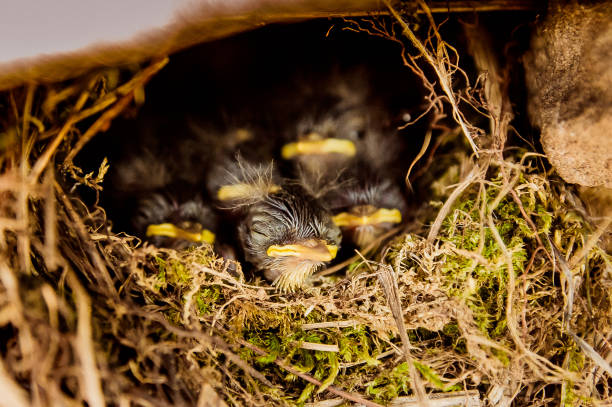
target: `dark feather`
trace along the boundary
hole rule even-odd
[[[183,249],[198,244],[187,240],[163,236],[145,236],[148,226],[157,224],[170,223],[178,227],[188,230],[192,228],[195,233],[205,229],[215,232],[217,228],[217,217],[208,205],[204,203],[201,196],[196,192],[189,192],[188,188],[181,191],[175,185],[175,193],[168,190],[151,194],[138,202],[137,210],[132,219],[133,226],[139,236],[157,246],[178,249]]]
[[[293,244],[309,239],[319,239],[330,244],[339,246],[341,239],[340,230],[334,224],[329,213],[313,197],[308,195],[302,188],[296,185],[283,185],[282,190],[277,193],[268,195],[265,199],[252,205],[239,225],[239,238],[247,261],[251,262],[256,268],[265,271],[264,275],[270,280],[275,281],[287,271],[286,258],[274,258],[267,255],[267,248],[273,245],[282,245]],[[304,280],[324,263],[314,263],[306,265]]]

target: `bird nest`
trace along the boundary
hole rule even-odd
[[[431,121],[425,142],[415,162],[431,187],[407,224],[392,231],[352,257],[315,275],[309,286],[295,293],[280,293],[264,281],[245,279],[240,263],[219,257],[208,244],[182,251],[154,247],[111,227],[97,198],[104,189],[109,162],[103,161],[96,172],[85,172],[73,160],[94,136],[106,130],[116,117],[144,103],[144,86],[168,61],[160,59],[140,68],[103,70],[67,82],[17,88],[3,93],[0,223],[2,227],[0,265],[0,324],[2,332],[0,383],[6,405],[168,406],[285,405],[333,406],[352,402],[365,406],[456,405],[602,405],[610,402],[611,260],[598,241],[610,223],[589,218],[573,188],[559,179],[533,148],[506,142],[512,115],[501,75],[482,76],[472,88],[466,74],[458,67],[456,50],[443,40],[431,14],[421,14],[418,32],[413,19],[391,10],[391,18],[344,22],[347,26],[401,43],[403,61],[423,82]],[[467,111],[478,111],[490,119],[490,130],[477,129],[468,118]],[[75,187],[87,190],[92,199],[74,194]],[[474,51],[474,61],[487,61],[485,54]],[[455,77],[466,79],[461,89],[455,88]],[[415,179],[412,167],[406,179]],[[479,64],[482,71],[496,69]]]

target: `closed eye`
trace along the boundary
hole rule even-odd
[[[269,238],[268,234],[258,229],[251,229],[251,231],[250,231],[253,238],[258,239],[265,239]]]

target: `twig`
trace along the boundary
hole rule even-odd
[[[522,274],[523,292],[523,298],[524,298],[522,311],[521,313],[522,317],[523,333],[523,337],[527,339],[527,330],[526,311],[528,299],[527,294],[527,277],[532,267],[536,257],[537,253],[544,248],[540,246],[535,249],[531,255],[527,265],[524,270]]]
[[[227,405],[219,396],[212,386],[208,383],[204,383],[201,387],[197,402],[197,407],[207,407],[211,406],[222,407],[227,407]]]
[[[590,345],[585,341],[570,330],[568,331],[574,340],[579,346],[585,354],[592,360],[602,369],[607,372],[610,377],[612,377],[612,366]]]
[[[72,204],[69,197],[65,193],[57,181],[54,181],[55,188],[58,196],[64,205],[70,219],[81,241],[87,248],[95,267],[99,271],[93,276],[97,282],[101,278],[109,292],[116,295],[116,291],[113,283],[105,263],[104,263],[96,246],[90,238],[87,230],[81,218],[77,213]]]
[[[22,125],[22,132],[21,130],[22,142],[24,143],[28,140],[29,126],[31,118],[31,110],[33,102],[33,98],[36,87],[36,84],[30,84],[27,89],[26,99],[23,112]],[[22,151],[23,156],[27,156],[28,152],[26,151]]]
[[[299,327],[303,330],[323,329],[326,328],[340,328],[351,327],[355,326],[359,324],[359,322],[355,320],[348,320],[344,321],[333,321],[307,324],[303,324]]]
[[[295,342],[295,344],[297,344],[299,348],[309,350],[321,351],[326,352],[339,352],[339,348],[338,345],[316,343],[310,342],[305,342],[301,341],[303,342]]]
[[[375,359],[378,360],[382,359],[388,356],[390,356],[394,354],[400,354],[399,350],[393,349],[391,349],[391,350],[383,352],[375,356]],[[340,363],[340,368],[348,368],[360,365],[365,363],[369,363],[365,360],[361,360],[359,361],[348,363]]]
[[[423,156],[426,152],[429,145],[431,141],[432,133],[431,127],[426,133],[421,149],[410,165],[405,177],[405,183],[412,192],[412,186],[410,182],[410,175],[414,166]]]
[[[554,261],[550,253],[546,248],[543,243],[540,237],[535,224],[531,218],[526,212],[520,199],[514,189],[510,190],[510,194],[517,205],[523,217],[528,224],[534,235],[539,245],[551,262],[555,262]]]
[[[30,172],[29,177],[32,183],[37,180],[66,136],[75,124],[84,119],[105,109],[112,104],[116,102],[118,94],[129,94],[137,87],[146,83],[154,73],[158,71],[167,63],[168,59],[166,58],[162,60],[155,62],[135,76],[127,83],[118,88],[114,92],[107,95],[95,105],[81,112],[75,113],[68,119],[57,135],[38,159]],[[84,101],[81,104],[87,99],[82,96],[79,101]],[[101,127],[102,122],[96,121],[97,125]],[[91,139],[95,132],[87,136]],[[89,94],[86,90],[81,96]],[[107,118],[114,117],[111,113]]]
[[[0,405],[8,407],[27,407],[31,405],[24,390],[13,380],[5,369],[2,360],[0,360],[0,393],[2,396],[2,400],[0,401]]]
[[[224,273],[218,272],[209,267],[207,267],[197,263],[192,263],[190,266],[195,270],[217,277],[227,282],[237,288],[246,288],[250,289],[272,291],[276,291],[276,287],[271,287],[252,285],[246,284],[239,281],[228,273]]]
[[[411,346],[404,320],[399,289],[395,272],[391,266],[382,264],[379,268],[379,280],[383,288],[388,305],[391,311],[397,326],[403,347],[404,357],[408,365],[412,387],[414,390],[420,407],[426,407],[430,406],[425,388],[419,374],[416,369],[412,356],[410,352]]]
[[[318,402],[310,403],[306,403],[305,402],[304,407],[336,407],[341,406],[345,404],[345,400],[342,398],[333,398],[335,399],[330,399],[318,401]]]
[[[437,136],[433,145],[424,164],[411,176],[412,180],[417,179],[427,172],[433,161],[435,157],[437,157],[436,153],[438,149],[446,140],[456,136],[461,133],[461,128],[457,126],[452,129],[447,129],[441,134]]]
[[[491,204],[487,213],[487,221],[491,232],[496,242],[501,249],[506,261],[506,272],[508,277],[506,305],[505,314],[508,330],[512,339],[520,351],[532,361],[539,369],[544,370],[546,365],[551,370],[571,380],[575,380],[575,374],[559,367],[548,360],[528,349],[521,339],[518,330],[517,325],[513,311],[514,305],[514,293],[516,284],[516,280],[512,256],[502,238],[493,220],[493,213],[503,198],[507,196],[518,180],[520,175],[518,170],[517,175],[505,185],[496,197]]]
[[[492,266],[491,262],[482,255],[477,252],[475,252],[468,250],[458,248],[452,244],[446,243],[441,247],[447,248],[455,253],[467,258],[473,259],[479,264],[486,267],[490,267]]]
[[[44,209],[45,213],[44,224],[45,235],[44,242],[44,259],[48,269],[53,270],[57,267],[58,263],[57,242],[57,203],[54,191],[54,170],[49,170],[46,175],[43,184],[45,198],[44,199],[45,204]]]
[[[467,176],[455,189],[448,198],[438,213],[437,217],[431,227],[427,239],[427,243],[431,244],[438,234],[444,220],[450,211],[455,202],[459,197],[472,183],[476,175],[480,169],[478,165],[476,165]]]
[[[550,241],[551,246],[553,249],[556,258],[565,278],[567,285],[567,298],[564,311],[564,317],[565,321],[564,326],[566,330],[587,356],[612,377],[612,366],[600,355],[596,352],[594,348],[581,338],[576,335],[572,330],[570,324],[573,311],[573,306],[575,291],[572,272],[568,263],[563,257],[554,242]]]
[[[123,111],[132,100],[134,96],[134,92],[131,92],[124,96],[109,109],[102,114],[88,129],[79,139],[75,146],[71,148],[70,152],[64,161],[64,167],[67,167],[71,165],[74,158],[86,144],[88,142],[102,129],[108,126],[108,125],[117,115]]]
[[[4,287],[6,294],[4,294],[16,312],[12,313],[12,322],[19,330],[18,340],[22,355],[26,366],[30,367],[37,362],[33,360],[34,348],[34,339],[30,327],[24,319],[24,305],[21,299],[20,294],[19,281],[9,266],[4,259],[4,253],[0,257],[0,281]]]
[[[91,301],[85,290],[80,283],[74,273],[70,270],[67,275],[67,281],[73,292],[75,297],[75,303],[77,310],[77,330],[75,346],[78,357],[81,363],[80,371],[83,388],[83,396],[91,407],[105,407],[105,401],[102,388],[100,374],[95,359],[95,350],[93,342],[91,320]]]
[[[113,107],[108,110],[90,126],[86,133],[80,138],[74,147],[70,151],[64,161],[64,167],[70,166],[74,158],[80,151],[98,132],[106,127],[117,115],[123,111],[134,97],[134,94],[138,88],[143,86],[160,70],[167,64],[168,58],[153,63],[135,76],[132,80],[125,85],[129,90]]]
[[[585,243],[572,257],[569,262],[570,269],[574,268],[587,256],[590,251],[597,243],[601,237],[608,229],[612,223],[612,209],[607,214],[602,223],[600,223],[595,231],[588,239]]]
[[[208,345],[213,345],[231,361],[248,374],[257,379],[267,386],[271,388],[275,387],[264,375],[255,369],[230,350],[230,346],[220,338],[205,333],[198,330],[185,330],[171,324],[164,318],[160,315],[144,311],[130,310],[126,308],[128,314],[136,315],[148,320],[154,321],[160,324],[167,330],[180,337],[194,338],[199,340]],[[221,328],[216,328],[220,330]]]
[[[393,16],[401,25],[403,34],[408,38],[413,45],[431,66],[435,71],[441,86],[451,105],[453,113],[453,117],[462,129],[476,157],[478,157],[478,148],[474,142],[472,135],[465,120],[458,108],[458,104],[453,91],[451,82],[452,78],[446,67],[444,58],[436,58],[415,35],[401,16],[392,6],[389,0],[383,0],[385,5],[389,10]],[[422,0],[417,0],[425,13],[429,17],[432,24],[432,28],[436,31],[436,27],[427,5]],[[438,52],[441,53],[445,45],[441,44]]]
[[[484,1],[464,0],[439,0],[428,2],[430,13],[470,13],[479,12],[523,10],[523,11],[538,10],[543,8],[542,3],[536,0],[488,0]],[[285,13],[276,13],[265,16],[267,20],[272,20],[276,21],[285,20],[299,20],[317,18],[340,18],[383,16],[391,14],[388,10],[365,10],[343,11],[339,8],[338,10],[328,11],[316,11]],[[419,9],[415,13],[422,14],[427,12],[423,10]]]
[[[432,407],[454,407],[458,406],[469,407],[479,407],[483,405],[482,401],[480,399],[480,393],[477,391],[462,391],[458,392],[435,394],[430,395],[429,401]],[[398,397],[390,402],[389,407],[414,407],[418,406],[417,400],[413,397]]]
[[[53,140],[47,147],[43,153],[38,159],[30,172],[29,177],[32,184],[39,178],[45,167],[46,167],[59,146],[73,126],[77,121],[75,117],[70,117],[66,122],[60,130],[58,134]]]

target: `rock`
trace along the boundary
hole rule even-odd
[[[549,7],[549,14],[545,20],[536,30],[532,39],[531,49],[524,58],[529,101],[528,105],[529,115],[533,124],[541,129],[542,144],[550,162],[567,182],[593,187],[600,186],[612,187],[612,63],[612,8],[609,2],[590,2],[586,4],[553,1]]]

